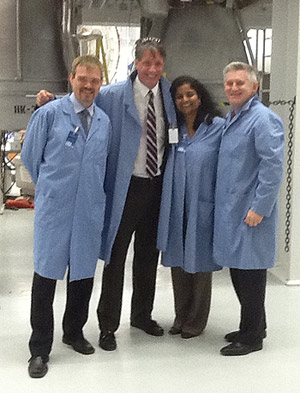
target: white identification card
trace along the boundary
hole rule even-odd
[[[176,144],[180,141],[179,140],[178,128],[169,128],[169,144]]]

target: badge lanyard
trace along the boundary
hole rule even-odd
[[[76,141],[78,137],[78,133],[79,127],[76,127],[74,131],[70,131],[67,138],[65,145],[69,147],[71,147],[73,148]]]

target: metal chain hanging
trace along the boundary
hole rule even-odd
[[[286,195],[285,232],[285,244],[284,248],[285,252],[290,252],[290,241],[291,207],[291,203],[292,195],[291,197],[292,185],[292,169],[293,149],[294,127],[294,114],[296,101],[296,97],[293,98],[295,99],[286,101],[284,100],[279,100],[268,103],[271,105],[289,105],[289,119],[288,130],[289,128],[287,147],[288,145],[287,156],[287,167],[286,171],[287,177]]]

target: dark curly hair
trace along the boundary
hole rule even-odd
[[[178,77],[173,81],[170,89],[171,95],[175,105],[177,117],[178,125],[184,124],[184,117],[182,113],[176,109],[176,92],[178,88],[184,84],[189,84],[191,88],[195,90],[198,96],[201,100],[201,105],[199,106],[197,114],[194,123],[195,131],[204,120],[207,124],[211,124],[215,116],[223,116],[215,103],[214,103],[210,94],[204,85],[194,78],[189,76],[184,75]]]

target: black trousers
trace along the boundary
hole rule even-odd
[[[266,269],[250,270],[230,269],[231,278],[236,293],[241,306],[240,326],[239,327],[240,332],[236,341],[246,344],[256,344],[262,341],[266,328],[265,302],[266,280]]]
[[[30,320],[32,329],[32,333],[29,342],[29,348],[32,356],[39,356],[46,357],[51,351],[53,341],[54,325],[53,306],[56,284],[56,280],[45,278],[34,272],[32,288],[31,307],[31,316]],[[76,340],[83,337],[82,329],[88,318],[89,301],[92,293],[93,283],[93,278],[69,282],[68,276],[67,289],[67,298],[63,322],[63,328],[64,336],[71,340]]]
[[[162,176],[158,176],[151,180],[133,176],[131,180],[122,217],[112,250],[111,260],[109,264],[105,266],[102,279],[102,290],[97,311],[99,326],[101,331],[116,331],[119,327],[121,312],[124,278],[124,270],[126,257],[128,249],[133,234],[135,231],[134,247],[133,270],[132,276],[133,284],[133,291],[131,305],[131,320],[136,322],[150,320],[152,311],[154,299],[156,279],[156,274],[158,258],[158,251],[156,247],[157,230],[161,197],[162,180]]]

